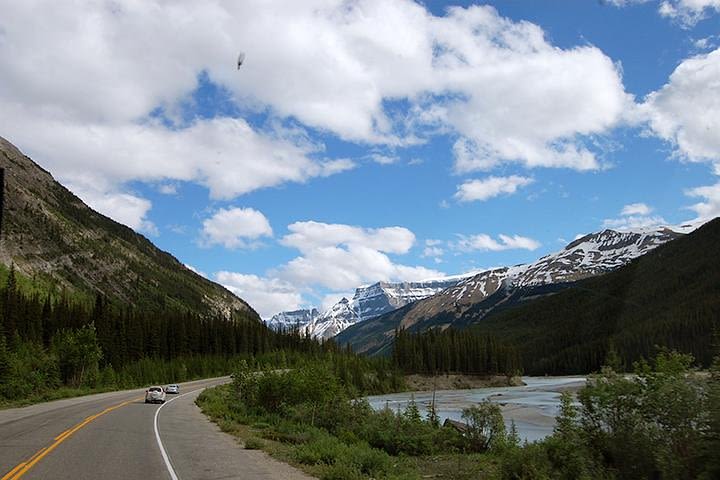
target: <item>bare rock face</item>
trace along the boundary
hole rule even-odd
[[[125,303],[151,309],[173,307],[203,314],[211,313],[231,317],[235,311],[258,317],[248,304],[221,286],[204,278],[188,269],[170,254],[160,250],[141,234],[94,211],[54,179],[51,174],[43,169],[0,136],[0,166],[5,172],[5,188],[2,233],[0,240],[0,263],[8,267],[12,265],[23,274],[58,289],[65,289],[92,297],[98,293]]]

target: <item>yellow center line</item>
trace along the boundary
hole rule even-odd
[[[107,408],[99,413],[86,417],[83,421],[61,433],[61,434],[54,438],[54,443],[47,447],[44,447],[27,460],[19,464],[1,478],[0,480],[18,480],[38,462],[73,434],[97,418],[107,413],[143,398],[139,397]]]

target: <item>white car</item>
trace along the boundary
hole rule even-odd
[[[176,384],[169,384],[165,389],[165,393],[168,394],[179,394],[179,386]]]
[[[145,403],[165,403],[165,392],[162,387],[158,386],[151,386],[146,390],[145,397]]]

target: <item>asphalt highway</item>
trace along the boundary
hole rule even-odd
[[[180,384],[180,395],[168,395],[165,405],[144,404],[144,389],[107,393],[50,402],[16,409],[0,410],[0,480],[71,479],[165,479],[178,480],[201,479],[304,479],[308,478],[290,467],[275,461],[261,452],[245,450],[231,437],[223,433],[203,416],[194,401],[202,389],[229,381],[227,377]]]

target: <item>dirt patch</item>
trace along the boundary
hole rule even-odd
[[[483,388],[497,387],[518,386],[524,385],[520,377],[513,377],[497,375],[490,376],[454,374],[439,375],[435,376],[414,374],[405,377],[406,384],[409,390],[414,391],[443,390],[453,390]]]

